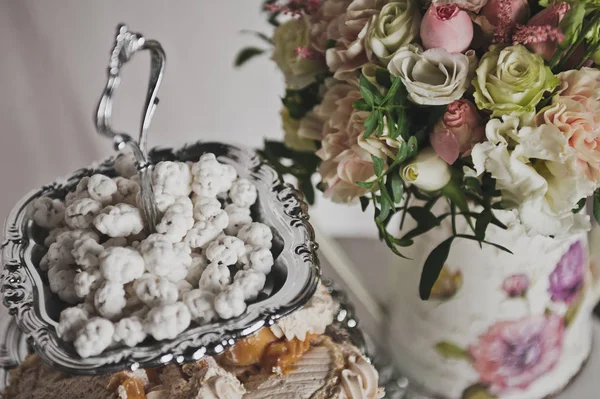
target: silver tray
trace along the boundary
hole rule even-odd
[[[386,399],[425,399],[424,397],[415,395],[414,391],[409,389],[407,380],[399,376],[389,362],[385,361],[385,357],[377,354],[377,349],[360,328],[359,323],[354,314],[354,308],[348,300],[345,292],[335,288],[332,280],[324,280],[323,282],[336,301],[341,304],[332,326],[328,330],[328,334],[340,341],[349,341],[363,351],[374,364],[380,374],[380,385],[386,388]],[[34,350],[27,344],[27,338],[20,330],[14,317],[10,316],[5,308],[0,307],[0,393],[8,385],[10,370],[15,368],[24,361],[25,357]]]
[[[56,328],[59,315],[65,304],[49,291],[45,274],[38,269],[39,262],[47,249],[43,246],[44,231],[33,224],[30,215],[30,203],[42,195],[61,198],[83,177],[96,173],[114,175],[112,158],[96,166],[77,171],[65,180],[38,189],[25,196],[9,214],[5,227],[2,255],[3,272],[0,282],[4,303],[29,344],[42,359],[56,368],[72,374],[104,374],[122,369],[149,368],[175,362],[180,363],[197,360],[203,356],[221,353],[235,342],[303,306],[313,295],[317,287],[320,275],[313,230],[308,221],[307,207],[298,191],[281,180],[274,169],[263,163],[255,152],[220,143],[198,143],[177,150],[167,149],[154,149],[148,155],[153,163],[163,160],[197,161],[203,153],[213,152],[220,161],[234,166],[240,176],[252,180],[258,188],[258,202],[252,207],[253,218],[270,226],[274,234],[273,249],[275,264],[268,278],[267,285],[257,300],[249,305],[244,315],[229,321],[191,327],[175,339],[167,341],[148,340],[136,347],[111,349],[98,356],[83,359],[77,354],[72,344],[64,342],[57,337]]]

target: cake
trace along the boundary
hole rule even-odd
[[[319,290],[307,305],[272,327],[263,328],[253,335],[239,341],[231,348],[219,356],[203,358],[196,362],[181,365],[173,364],[158,368],[132,371],[122,371],[108,375],[94,376],[77,376],[65,374],[47,365],[36,355],[31,355],[10,374],[9,384],[4,393],[4,399],[39,399],[67,398],[104,399],[108,398],[133,399],[263,399],[271,398],[290,399],[378,399],[383,397],[383,390],[378,387],[378,373],[355,346],[339,337],[343,335],[332,324],[337,305],[324,287],[320,286]]]

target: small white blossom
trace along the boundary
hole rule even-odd
[[[256,202],[257,198],[257,190],[253,183],[249,180],[244,178],[238,178],[233,184],[229,192],[229,196],[233,204],[241,207],[248,208]]]
[[[183,243],[173,243],[170,239],[163,235],[159,234],[152,234],[141,243],[140,249],[146,265],[146,270],[153,274],[166,277],[172,281],[178,281],[185,278],[187,274],[187,270],[191,264],[192,260],[190,247]]]
[[[206,268],[209,262],[204,255],[192,253],[192,262],[188,270],[187,275],[185,279],[189,283],[194,287],[197,287],[202,274]]]
[[[227,265],[234,265],[243,254],[245,253],[244,242],[238,238],[230,236],[225,236],[210,243],[206,249],[206,257],[211,262]]]
[[[99,317],[95,317],[87,321],[83,329],[79,333],[74,342],[74,345],[77,352],[82,358],[98,355],[104,351],[112,342],[112,338],[114,333],[114,328],[113,323],[108,320]]]
[[[220,292],[224,290],[231,282],[231,274],[229,269],[226,265],[214,263],[212,263],[207,266],[202,275],[199,282],[199,288],[209,291],[214,292]]]
[[[151,335],[157,340],[174,339],[188,327],[191,321],[191,316],[187,306],[180,301],[174,304],[166,305],[151,309],[144,321],[144,328],[145,332]]]
[[[81,178],[76,187],[75,191],[75,195],[72,199],[73,201],[79,199],[87,198],[91,198],[88,189],[89,178],[90,177],[86,176],[82,178]],[[71,204],[67,203],[67,206]]]
[[[96,290],[104,281],[102,277],[99,269],[95,268],[91,268],[87,270],[76,274],[73,281],[74,290],[76,294],[79,298],[84,298],[92,292]]]
[[[192,167],[193,183],[192,187],[194,192],[198,195],[204,197],[215,197],[220,193],[227,192],[230,188],[237,175],[234,168],[229,165],[225,165],[218,162],[213,154],[208,153],[203,155]]]
[[[95,200],[100,202],[105,205],[112,203],[113,196],[117,191],[117,183],[107,176],[100,174],[95,174],[89,178],[88,184],[87,188],[91,198]]]
[[[244,269],[249,270],[253,270],[261,273],[265,275],[269,274],[274,263],[273,256],[270,250],[266,248],[260,248],[253,251],[248,255],[248,264],[244,266]]]
[[[246,305],[243,294],[240,289],[229,289],[222,292],[216,296],[214,304],[215,310],[220,317],[226,320],[237,317],[243,314],[246,309]]]
[[[112,180],[116,183],[117,189],[112,197],[113,204],[124,203],[134,206],[138,206],[137,197],[140,192],[140,187],[138,183],[132,180],[122,177],[117,177]]]
[[[94,220],[94,225],[98,231],[111,237],[126,237],[133,234],[137,234],[141,232],[144,226],[143,218],[139,209],[127,204],[118,204],[115,206],[107,206]]]
[[[75,292],[73,283],[76,271],[71,269],[62,269],[54,268],[51,273],[49,271],[48,277],[50,288],[50,290],[58,295],[60,299],[70,304],[78,303],[79,299]]]
[[[51,244],[47,252],[42,258],[39,265],[41,270],[47,271],[57,266],[66,265],[71,265],[74,261],[72,253],[72,249],[67,246],[57,242]]]
[[[175,303],[178,300],[179,292],[177,285],[165,278],[148,274],[144,274],[141,278],[137,279],[133,284],[136,295],[143,303],[150,307],[154,307],[162,305],[171,304]]]
[[[165,213],[169,206],[170,206],[176,201],[178,197],[168,194],[160,193],[156,193],[154,194],[155,198],[155,202],[157,207],[158,212]],[[141,200],[140,197],[141,193],[138,193],[138,204]]]
[[[32,218],[37,225],[43,228],[50,229],[57,227],[63,222],[65,213],[65,204],[60,200],[47,197],[40,197],[35,200],[32,205],[33,209],[33,214]]]
[[[182,162],[162,161],[155,165],[152,175],[153,179],[153,188],[156,193],[167,194],[175,196],[187,196],[191,193],[192,177],[190,168],[187,164]]]
[[[44,246],[48,247],[55,242],[58,236],[59,235],[67,231],[70,231],[70,228],[66,227],[59,227],[51,230],[50,231],[48,235],[44,240]]]
[[[217,215],[222,209],[220,201],[215,197],[203,197],[195,196],[194,201],[194,207],[193,209],[194,213],[194,217],[196,221],[202,220],[206,220]]]
[[[240,290],[243,294],[244,300],[249,301],[255,300],[260,292],[264,287],[266,282],[266,278],[265,274],[251,270],[241,270],[234,276],[234,280],[231,287],[232,290]]]
[[[137,175],[137,162],[135,157],[132,153],[128,152],[122,152],[115,158],[114,165],[115,170],[119,176],[126,178],[130,178],[133,176]]]
[[[200,221],[195,223],[191,230],[188,231],[183,241],[192,248],[202,248],[208,244],[220,235],[223,230],[218,228],[210,222],[204,221]]]
[[[81,269],[86,270],[89,268],[94,268],[99,266],[98,256],[104,251],[104,247],[91,237],[85,236],[78,239],[74,242],[72,253],[75,262]]]
[[[122,284],[105,281],[95,293],[94,298],[94,305],[99,314],[104,317],[111,320],[117,318],[121,315],[126,303],[125,292]]]
[[[76,200],[65,209],[65,221],[68,226],[74,229],[87,229],[91,227],[95,217],[103,210],[103,206],[100,202],[90,198],[84,198]]]
[[[237,237],[246,243],[254,247],[261,248],[266,248],[270,249],[272,245],[272,240],[273,238],[272,233],[269,227],[261,223],[254,222],[250,224],[242,227],[238,233]]]
[[[159,224],[155,227],[157,232],[163,234],[169,238],[174,242],[179,242],[187,233],[194,226],[193,209],[191,200],[187,197],[180,197],[171,205],[167,209]]]
[[[192,319],[200,325],[206,324],[217,319],[218,318],[214,308],[214,302],[215,296],[212,292],[199,289],[195,289],[183,295],[183,300],[190,312]]]
[[[136,316],[121,319],[120,321],[115,324],[113,339],[116,342],[121,342],[127,346],[133,347],[142,342],[147,336],[144,330],[142,319]]]
[[[237,235],[239,231],[243,226],[251,224],[252,222],[251,212],[249,208],[240,207],[234,204],[230,204],[225,207],[225,211],[228,215],[229,222],[225,230],[228,235]]]
[[[99,257],[99,265],[103,278],[111,282],[125,284],[143,275],[145,270],[143,257],[135,249],[124,247],[111,247],[103,251]]]
[[[183,295],[193,289],[193,286],[185,280],[181,280],[176,283],[176,284],[178,291],[178,299],[184,298],[183,297]]]
[[[58,337],[68,342],[74,341],[78,333],[85,325],[89,316],[85,310],[75,307],[70,307],[63,310],[60,314],[59,322],[56,328]]]

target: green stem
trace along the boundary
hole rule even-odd
[[[580,69],[591,56],[599,49],[600,49],[600,42],[595,45],[588,48],[582,59],[576,67],[575,69]]]
[[[565,63],[573,54],[577,49],[583,42],[589,30],[593,28],[596,24],[600,16],[596,11],[591,16],[591,17],[583,26],[579,36],[575,42],[571,46],[568,51],[561,56],[559,53],[560,62],[558,63],[557,70],[562,71]],[[552,59],[550,65],[553,71],[556,65],[554,65],[555,61],[556,53]]]
[[[455,206],[451,201],[450,206],[451,204],[452,227],[453,235],[455,236],[457,235],[456,224],[456,210]]]

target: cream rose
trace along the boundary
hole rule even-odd
[[[280,113],[282,121],[282,125],[284,132],[284,142],[286,146],[294,150],[299,151],[311,152],[316,150],[316,144],[313,140],[300,137],[299,132],[301,121],[291,117],[287,108],[284,107]]]
[[[334,73],[334,77],[339,80],[348,80],[354,77],[354,72],[368,62],[367,55],[365,49],[365,40],[370,19],[379,12],[384,3],[384,0],[353,0],[348,6],[344,14],[330,23],[328,27],[328,38],[335,41],[335,47],[331,48],[326,51],[326,61],[330,71]]]
[[[411,0],[403,0],[390,2],[383,7],[378,15],[373,16],[368,29],[366,43],[367,53],[370,59],[377,58],[385,67],[387,65],[398,49],[413,42],[418,38],[421,15],[415,1]]]
[[[428,105],[444,105],[461,98],[469,86],[471,77],[471,60],[466,54],[451,54],[442,49],[432,49],[424,51],[418,45],[408,45],[398,50],[397,54],[393,57],[389,64],[388,69],[392,75],[400,77],[409,94],[409,99],[417,104]]]
[[[287,86],[292,89],[297,90],[302,88],[314,82],[317,73],[325,70],[325,66],[322,60],[307,58],[297,54],[297,48],[311,48],[311,39],[310,35],[311,29],[310,21],[307,16],[297,19],[292,19],[282,24],[276,28],[273,39],[274,47],[272,58],[284,74]]]
[[[472,158],[477,173],[489,172],[496,180],[497,188],[501,191],[503,203],[513,209],[517,209],[522,223],[530,235],[549,235],[562,236],[590,229],[589,217],[581,214],[573,214],[572,210],[580,199],[589,196],[595,187],[577,169],[577,157],[564,135],[554,125],[545,125],[537,126],[524,123],[525,118],[514,115],[503,115],[501,119],[491,119],[486,126],[486,134],[488,141],[476,145],[472,151]]]

